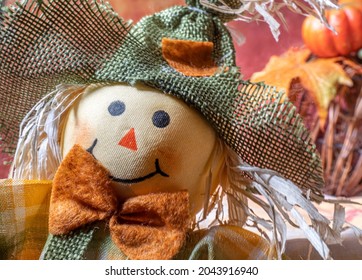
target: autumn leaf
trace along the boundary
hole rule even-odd
[[[336,95],[339,85],[352,86],[353,82],[338,62],[343,58],[339,57],[322,59],[318,58],[313,60],[307,61],[311,54],[308,49],[301,49],[299,50],[291,49],[279,57],[277,56],[272,56],[264,69],[260,72],[255,73],[251,78],[251,82],[259,82],[263,81],[267,84],[274,85],[279,90],[285,90],[290,97],[291,91],[291,84],[293,80],[298,79],[303,87],[308,91],[316,104],[320,121],[323,128],[327,117],[328,107],[330,103]]]

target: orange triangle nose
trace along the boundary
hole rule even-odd
[[[119,141],[118,145],[119,145],[134,151],[138,151],[136,150],[138,149],[135,135],[135,131],[134,128],[131,128],[123,138]]]

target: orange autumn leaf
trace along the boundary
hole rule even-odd
[[[339,57],[323,59],[321,58],[307,61],[311,54],[308,49],[301,49],[299,50],[291,49],[280,56],[272,56],[263,70],[254,74],[251,78],[251,82],[264,82],[267,84],[273,85],[279,90],[287,91],[288,97],[291,92],[291,84],[293,80],[298,79],[303,87],[307,90],[316,104],[321,124],[323,126],[326,120],[328,107],[330,103],[336,95],[339,85],[353,86],[353,82],[338,62],[343,58]]]

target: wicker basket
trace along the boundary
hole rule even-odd
[[[314,141],[321,155],[323,165],[325,173],[325,186],[324,193],[337,196],[344,196],[348,197],[362,194],[362,75],[355,72],[347,67],[345,70],[351,77],[354,83],[353,87],[350,88],[345,86],[339,88],[337,95],[330,105],[328,111],[328,117],[325,126],[321,127],[314,102],[306,90],[302,88],[298,80],[293,81],[292,85],[294,93],[296,97],[293,101],[297,107],[299,112],[305,120],[306,124],[310,130]]]

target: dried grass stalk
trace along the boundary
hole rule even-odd
[[[237,10],[229,6],[227,0],[209,1],[211,0],[200,0],[200,3],[204,6],[225,14],[236,15],[237,19],[249,22],[259,20],[264,21],[268,24],[275,39],[278,40],[280,33],[279,29],[280,25],[279,21],[286,26],[286,21],[283,15],[282,8],[287,8],[293,12],[305,15],[314,15],[330,28],[324,16],[324,10],[327,8],[338,8],[337,0],[294,0],[296,1],[288,0],[240,0],[241,6]]]
[[[350,197],[362,193],[362,103],[362,89],[360,85],[359,93],[356,99],[355,106],[348,110],[342,110],[341,105],[341,95],[333,102],[329,108],[329,121],[325,130],[324,137],[317,140],[321,146],[321,156],[324,167],[326,185],[325,192],[337,196],[345,196]]]

